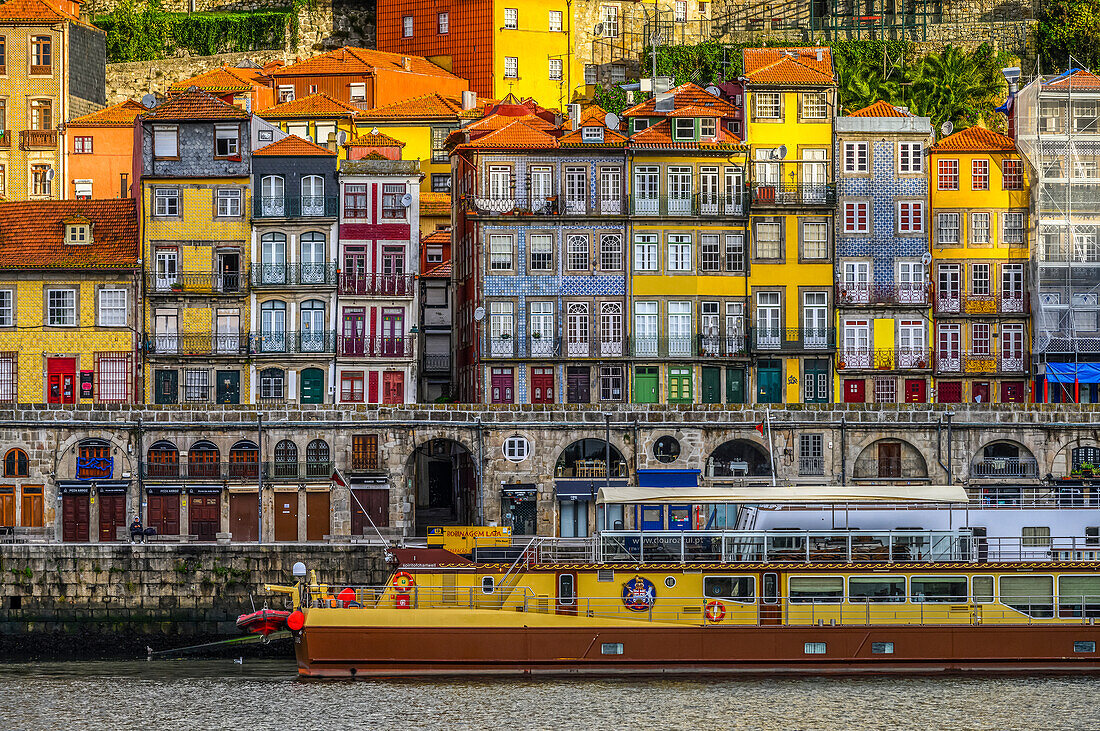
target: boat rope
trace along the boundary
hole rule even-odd
[[[167,657],[180,654],[187,654],[208,648],[218,647],[233,646],[244,644],[253,644],[259,642],[266,645],[269,641],[285,639],[292,637],[291,631],[279,631],[267,636],[258,635],[249,635],[213,642],[165,650],[155,650],[147,646],[147,659],[149,660]]]

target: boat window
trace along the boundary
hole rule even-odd
[[[709,576],[704,578],[704,595],[709,598],[719,598],[739,602],[752,603],[755,598],[755,578],[751,576]]]
[[[670,526],[675,523],[685,523],[689,521],[690,515],[690,508],[686,506],[669,506],[669,522]]]
[[[774,573],[765,573],[763,577],[763,600],[765,604],[777,604],[779,599],[778,582],[778,576]]]
[[[966,577],[914,576],[911,580],[911,592],[912,600],[916,602],[965,602],[968,598]]]
[[[492,594],[494,590],[495,586],[495,581],[494,577],[490,576],[485,576],[482,580],[482,590],[484,594]]]
[[[839,576],[798,576],[789,578],[789,595],[791,603],[809,603],[818,602],[839,603],[843,597],[844,586],[843,577]]]
[[[1058,578],[1059,606],[1059,617],[1100,617],[1100,575],[1065,575]]]
[[[571,574],[561,574],[558,578],[558,603],[561,605],[573,605],[575,602],[575,597],[574,576]]]
[[[642,517],[643,523],[660,523],[662,520],[662,507],[658,506],[643,506],[642,511]]]
[[[905,578],[901,576],[876,576],[874,577],[849,577],[849,602],[905,602]]]
[[[872,654],[894,654],[894,642],[872,642]]]
[[[992,603],[994,600],[994,581],[992,576],[974,576],[971,580],[972,584],[973,598],[975,603]]]
[[[1001,576],[999,580],[999,593],[1001,602],[1006,605],[1031,617],[1053,617],[1053,576]]]

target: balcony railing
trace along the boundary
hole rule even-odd
[[[941,351],[936,353],[935,366],[938,373],[956,374],[1026,374],[1030,368],[1027,353],[1017,354],[1003,354],[992,350],[988,352],[960,351]]]
[[[841,306],[850,305],[859,306],[868,305],[927,306],[930,301],[930,287],[928,283],[906,283],[886,284],[852,283],[843,282],[837,284],[837,304]]]
[[[699,342],[699,355],[706,357],[742,357],[748,355],[748,341],[745,333],[722,336],[711,334],[702,334],[698,336]]]
[[[253,202],[253,218],[298,218],[321,217],[336,217],[338,212],[338,199],[334,196],[304,196],[287,195],[272,197],[254,197]]]
[[[250,337],[246,334],[228,334],[207,333],[203,334],[166,334],[152,335],[146,342],[146,353],[162,356],[225,355],[248,355],[250,351]]]
[[[20,137],[21,146],[24,150],[37,149],[56,149],[58,145],[58,135],[57,130],[49,129],[51,130],[20,130]]]
[[[688,216],[699,217],[722,216],[736,216],[745,215],[747,209],[745,191],[740,191],[725,193],[699,193],[676,196],[667,195],[646,197],[635,195],[632,200],[632,209],[635,216]]]
[[[824,457],[799,456],[799,476],[824,476],[825,472]]]
[[[259,476],[260,466],[256,461],[212,462],[202,461],[186,462],[154,463],[142,462],[140,466],[143,478],[151,480],[201,480],[205,481],[218,480],[249,480],[254,482]]]
[[[753,183],[752,188],[752,205],[769,206],[831,206],[835,204],[836,198],[835,184],[830,183]]]
[[[941,290],[935,295],[935,309],[937,314],[1025,314],[1030,311],[1029,299],[1025,294],[1011,295],[979,295],[957,292],[945,292]]]
[[[591,215],[621,215],[625,212],[621,197],[598,198],[594,206],[587,198],[569,198],[557,196],[512,195],[514,196],[464,196],[463,201],[464,209],[468,212],[480,215],[578,216]]]
[[[412,274],[352,273],[344,272],[340,274],[339,293],[345,295],[382,296],[397,297],[412,297],[414,293]]]
[[[331,480],[334,470],[334,462],[328,460],[324,461],[290,462],[263,462],[263,469],[264,478],[269,480],[292,479],[313,479],[327,481]]]
[[[451,354],[429,354],[424,356],[424,370],[428,372],[449,372],[451,365]]]
[[[329,331],[317,330],[315,331],[263,331],[251,333],[251,352],[256,355],[269,354],[288,354],[334,353],[336,345],[336,331]]]
[[[978,478],[1030,478],[1034,479],[1038,477],[1038,466],[1035,460],[1028,458],[1006,458],[984,457],[972,464],[971,471],[971,477]]]
[[[146,280],[146,293],[162,295],[185,294],[240,294],[247,291],[248,277],[236,272],[212,273],[199,273],[181,272],[172,274],[160,273],[148,273]]]
[[[315,263],[269,263],[253,264],[251,270],[251,284],[253,288],[286,286],[291,285],[336,285],[336,264],[332,262]]]
[[[386,337],[382,336],[368,337],[342,336],[338,336],[339,344],[339,355],[343,357],[384,358],[393,358],[398,359],[411,358],[414,352],[414,338],[410,336],[398,337]]]
[[[576,358],[597,358],[620,357],[625,354],[624,343],[621,339],[602,339],[597,336],[582,338],[575,337],[563,338],[556,336],[530,337],[525,340],[511,337],[499,337],[488,337],[484,340],[482,349],[483,357],[498,358],[557,358],[561,357]]]
[[[931,350],[927,348],[900,347],[895,349],[885,348],[846,348],[841,346],[837,355],[838,369],[847,371],[860,370],[913,370],[930,369],[933,363]]]
[[[0,149],[9,149],[11,146],[11,130],[0,130]]]
[[[752,329],[752,336],[751,341],[755,349],[759,351],[798,351],[829,350],[833,348],[835,343],[835,329],[830,327],[826,328],[777,328],[757,327]]]

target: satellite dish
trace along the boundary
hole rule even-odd
[[[411,193],[405,193],[402,198],[401,202],[404,207],[408,207],[411,205],[413,198]]]
[[[48,181],[53,181],[55,177],[55,170],[52,168],[47,168],[45,175],[45,179]]]
[[[343,146],[347,140],[347,135],[346,131],[341,130],[338,134],[338,143]]]
[[[307,134],[306,136],[306,140],[312,143],[315,142],[314,137],[311,135]]]
[[[486,312],[485,308],[482,306],[478,306],[474,311],[474,317],[475,321],[480,322],[484,320]]]
[[[720,88],[714,85],[708,85],[705,89],[706,92],[716,97],[720,96],[721,92]]]
[[[597,36],[602,36],[604,32],[604,25],[602,22],[595,25],[593,30],[593,34]]]
[[[950,121],[945,121],[941,127],[941,131],[944,136],[949,136],[953,131],[953,123]]]
[[[379,133],[379,129],[376,127],[374,127],[371,132],[371,134],[376,135],[380,134]]]
[[[773,154],[775,159],[784,159],[788,151],[786,145],[781,145],[775,149]]]
[[[932,263],[932,256],[930,252],[924,252],[921,257],[921,261],[922,265],[927,266]]]
[[[143,96],[141,100],[141,104],[145,107],[149,109],[153,108],[156,104],[156,97],[153,93],[148,93]]]
[[[619,118],[616,114],[612,113],[608,113],[604,119],[605,125],[608,129],[617,130],[620,122]]]

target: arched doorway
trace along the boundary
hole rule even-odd
[[[870,444],[862,450],[856,460],[853,472],[853,478],[858,480],[883,479],[923,480],[928,478],[927,464],[922,454],[911,443],[897,439],[881,439]]]
[[[414,522],[416,536],[426,536],[430,527],[464,525],[478,525],[481,520],[480,506],[477,497],[477,479],[473,457],[468,449],[459,442],[449,439],[433,439],[417,447],[409,458],[408,467],[415,500]]]
[[[761,447],[752,441],[741,439],[734,439],[721,444],[711,453],[707,461],[707,476],[716,479],[725,479],[741,477],[767,477],[772,475],[772,464],[768,453]]]
[[[596,438],[586,438],[571,443],[561,452],[555,465],[555,491],[558,507],[558,536],[567,538],[588,536],[592,527],[622,528],[624,524],[623,505],[606,505],[607,512],[589,510],[599,490],[606,485],[619,486],[625,485],[629,474],[626,460],[618,449],[604,440]]]

